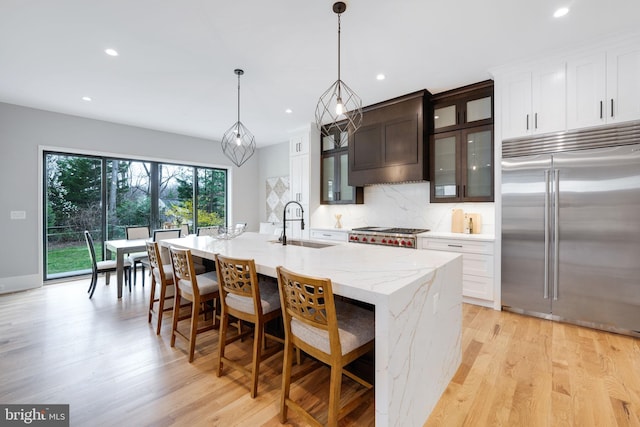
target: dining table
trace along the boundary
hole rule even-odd
[[[277,278],[276,267],[281,265],[293,271],[310,276],[331,278],[335,295],[370,305],[375,312],[375,426],[416,426],[424,424],[461,363],[462,323],[462,259],[460,254],[428,250],[362,245],[346,242],[330,242],[290,240],[285,246],[274,235],[246,232],[234,238],[228,239],[206,236],[192,236],[161,241],[162,246],[190,249],[193,255],[211,260],[218,254],[236,258],[254,259],[259,274]]]
[[[117,297],[122,299],[124,276],[124,260],[126,254],[137,252],[146,251],[146,244],[150,239],[118,239],[116,240],[109,240],[105,241],[106,259],[111,259],[113,253],[115,253],[116,259],[117,291]]]

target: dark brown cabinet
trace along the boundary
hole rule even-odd
[[[490,80],[456,89],[438,94],[432,97],[433,124],[433,133],[449,131],[464,128],[489,124],[493,124],[493,81]]]
[[[443,110],[448,109],[437,129],[434,123],[434,130],[430,138],[429,148],[431,161],[430,170],[431,202],[490,202],[494,200],[493,108],[493,85],[491,81],[469,86],[442,94],[434,95],[433,112],[435,122],[442,119]]]
[[[367,107],[363,111],[363,122],[361,127],[349,137],[348,151],[349,169],[349,185],[360,186],[372,184],[428,180],[428,151],[425,147],[425,113],[430,94],[426,90],[417,92]]]
[[[337,132],[322,137],[321,156],[321,192],[320,200],[321,204],[362,204],[364,201],[364,189],[361,187],[356,187],[348,185],[348,134]]]
[[[431,202],[488,201],[493,201],[493,125],[486,125],[457,131],[439,133],[432,136],[431,146],[433,163],[432,167],[431,192]]]

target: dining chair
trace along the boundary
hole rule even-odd
[[[219,288],[214,271],[197,275],[195,269],[190,249],[180,249],[172,247],[169,250],[172,263],[174,282],[174,290],[175,294],[174,301],[172,327],[170,346],[174,348],[177,335],[188,341],[189,362],[193,362],[197,334],[212,330],[218,326],[214,303],[219,299]],[[207,311],[201,310],[202,306],[207,307],[213,307],[211,314],[211,322],[205,321],[205,325],[199,326],[199,316]],[[191,313],[189,317],[180,317],[180,311],[183,298],[191,303]],[[190,331],[188,336],[178,329],[179,320],[190,319]]]
[[[91,299],[95,291],[97,283],[97,277],[99,273],[105,273],[106,284],[109,284],[110,272],[117,272],[117,262],[114,260],[110,260],[98,261],[96,257],[93,239],[88,230],[84,230],[84,234],[92,265],[92,275],[90,285],[88,289],[89,297]],[[129,287],[129,291],[131,291],[131,262],[125,259],[124,262],[125,275],[124,276],[126,282],[128,279]]]
[[[198,227],[197,232],[197,236],[210,236],[214,237],[218,235],[219,233],[219,226],[206,226],[204,227]]]
[[[151,272],[151,280],[150,301],[148,315],[148,322],[151,323],[152,315],[156,313],[157,319],[157,323],[156,334],[160,334],[164,311],[173,311],[173,307],[165,308],[165,300],[174,299],[175,295],[173,269],[172,264],[162,264],[159,247],[157,242],[147,242],[146,246]],[[158,304],[157,310],[153,310],[156,303]],[[166,291],[173,290],[171,294]]]
[[[217,376],[221,377],[225,363],[241,372],[250,379],[250,392],[251,398],[255,398],[257,393],[260,363],[282,349],[281,345],[267,347],[266,338],[282,343],[282,339],[265,332],[265,326],[268,322],[281,316],[280,303],[277,284],[268,282],[259,282],[254,260],[233,258],[215,254],[216,268],[220,290],[221,313],[218,352]],[[248,370],[244,364],[230,358],[225,354],[226,346],[246,335],[245,332],[227,336],[230,315],[242,322],[254,324],[253,335],[254,335],[251,366]]]
[[[181,237],[181,231],[178,227],[177,229],[157,229],[153,231],[153,241],[158,242],[168,239],[178,238]],[[171,265],[171,261],[168,249],[162,246],[160,248],[162,263],[165,264]]]
[[[374,349],[375,323],[375,313],[350,303],[335,300],[330,279],[301,275],[279,266],[276,269],[281,301],[285,335],[285,342],[280,409],[280,423],[287,422],[287,412],[289,408],[299,414],[310,424],[321,425],[319,421],[299,404],[290,398],[291,378],[294,346],[331,368],[327,421],[327,426],[337,426],[339,420],[373,395],[373,385],[364,379],[345,369],[346,365]],[[340,399],[343,373],[364,387],[341,406]]]
[[[132,264],[133,282],[134,286],[137,280],[136,269],[139,264],[141,268],[142,278],[142,285],[144,288],[145,272],[145,267],[149,266],[148,256],[146,251],[142,252],[137,252],[128,254]],[[149,226],[129,226],[125,228],[126,240],[148,239],[151,237]]]
[[[180,227],[182,237],[190,235],[189,226],[187,223],[182,223]]]

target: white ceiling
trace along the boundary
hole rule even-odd
[[[241,80],[241,121],[255,136],[258,147],[286,141],[289,133],[313,121],[317,99],[337,79],[337,19],[330,0],[109,0],[0,0],[0,101],[9,103],[217,140],[237,119],[237,79],[234,68],[246,70]],[[608,35],[636,30],[640,16],[640,0],[350,0],[342,19],[342,78],[362,99],[364,106],[425,88],[434,93],[491,78],[489,68],[593,42]],[[551,16],[558,6],[570,6],[570,13],[559,20]],[[121,54],[112,58],[103,53],[110,46]],[[377,82],[375,75],[384,72],[386,80]],[[82,96],[91,96],[92,102],[81,101]]]

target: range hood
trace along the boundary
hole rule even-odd
[[[428,107],[431,94],[424,89],[404,96],[363,108],[363,124],[355,133],[350,135],[349,150],[348,182],[350,186],[361,186],[379,184],[424,181],[429,179],[428,162],[428,150],[426,146]]]

